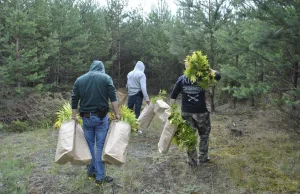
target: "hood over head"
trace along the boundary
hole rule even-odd
[[[138,61],[135,66],[134,70],[138,70],[144,72],[145,68],[144,64],[142,63],[144,62]]]
[[[103,61],[95,60],[94,60],[90,67],[90,71],[89,69],[90,73],[92,71],[97,71],[103,73],[105,73],[105,68],[103,63],[101,62]]]

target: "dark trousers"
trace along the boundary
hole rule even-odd
[[[201,113],[190,113],[182,112],[182,118],[187,121],[188,124],[193,128],[195,132],[198,131],[198,135],[200,136],[199,143],[199,154],[198,158],[200,162],[205,161],[209,158],[208,155],[209,141],[209,137],[211,129],[210,117],[209,112]],[[193,162],[197,161],[197,151],[195,147],[193,150],[189,150],[187,153],[191,162]]]
[[[139,116],[141,111],[142,101],[143,103],[143,98],[138,92],[137,94],[130,96],[128,96],[128,105],[127,105],[129,109],[134,110],[136,117],[137,119]]]

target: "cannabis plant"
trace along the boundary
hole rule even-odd
[[[183,149],[191,150],[196,147],[197,141],[197,137],[193,129],[182,117],[180,113],[177,108],[177,106],[178,105],[174,104],[171,107],[171,113],[168,119],[172,125],[174,125],[176,129],[175,133],[172,139],[172,142],[176,145]]]
[[[55,122],[54,127],[58,129],[62,126],[61,125],[64,121],[71,120],[72,118],[72,110],[71,106],[69,102],[65,102],[65,103],[60,110],[56,112],[57,117]],[[82,124],[82,120],[78,113],[77,115],[78,121],[78,122],[81,126]]]
[[[192,55],[188,55],[185,60],[186,65],[186,69],[184,73],[188,79],[192,82],[197,82],[197,80],[199,85],[202,89],[206,89],[212,86],[216,83],[215,76],[214,72],[213,74],[212,72],[208,62],[207,57],[203,55],[201,51],[194,51]]]

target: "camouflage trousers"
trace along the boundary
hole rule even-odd
[[[182,118],[187,121],[188,124],[193,128],[195,132],[198,131],[199,139],[199,156],[198,158],[197,156],[197,151],[196,146],[194,149],[190,150],[187,151],[190,163],[197,164],[197,157],[199,160],[199,162],[205,162],[209,159],[208,154],[209,140],[210,130],[211,132],[210,114],[209,112],[201,113],[192,113],[182,112]]]

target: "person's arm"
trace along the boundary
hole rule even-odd
[[[149,96],[148,97],[146,86],[146,77],[147,76],[143,75],[140,80],[141,89],[146,102],[149,106],[150,103]]]
[[[175,103],[176,99],[181,92],[182,90],[181,81],[182,83],[183,76],[182,76],[180,77],[179,77],[174,86],[170,96],[171,100],[170,98],[170,104],[171,104]]]
[[[109,78],[108,81],[107,85],[108,97],[109,98],[111,102],[113,102],[117,101],[117,97],[116,90],[113,84],[113,82],[111,78]]]
[[[76,121],[77,122],[78,121],[77,114],[77,109],[72,109],[72,119]]]
[[[112,102],[112,105],[115,117],[116,120],[120,120],[119,110],[118,106],[118,102],[117,101],[113,101],[115,102]]]
[[[77,85],[78,84],[77,81],[77,79],[74,84],[71,99],[72,97],[71,109],[72,107],[72,119],[76,121],[78,121],[77,116],[77,110],[78,104],[80,97]]]
[[[108,88],[108,96],[111,102],[113,109],[115,117],[116,120],[120,120],[120,118],[118,104],[116,92],[116,90],[113,84],[113,82],[111,78],[109,78],[107,86]]]

